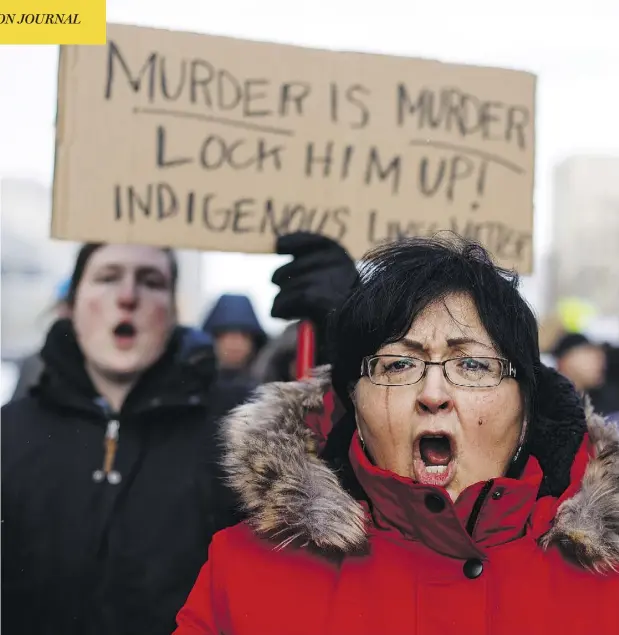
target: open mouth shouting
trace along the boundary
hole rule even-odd
[[[455,474],[455,440],[447,433],[433,432],[420,434],[414,443],[413,458],[414,480],[421,484],[445,487],[451,482]]]
[[[132,347],[137,336],[137,328],[129,321],[122,321],[117,325],[113,331],[114,339],[117,347],[121,349],[128,349]]]

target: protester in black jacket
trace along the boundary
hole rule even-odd
[[[168,635],[174,628],[175,614],[182,605],[205,558],[212,533],[234,521],[217,465],[216,422],[223,414],[249,396],[242,384],[218,385],[212,348],[193,332],[176,326],[175,303],[176,265],[171,252],[155,248],[123,245],[85,245],[78,257],[69,295],[72,317],[53,324],[42,352],[45,369],[39,385],[31,395],[2,408],[2,632],[13,635]]]
[[[218,380],[213,353],[203,333],[177,327],[174,300],[177,267],[171,252],[151,247],[87,244],[78,255],[68,296],[71,319],[58,321],[50,330],[42,355],[45,368],[39,386],[27,397],[2,408],[2,632],[12,635],[168,635],[205,559],[213,533],[238,519],[234,504],[220,477],[216,421],[248,396],[247,385]],[[287,319],[311,319],[317,329],[320,355],[325,362],[322,335],[329,311],[336,308],[355,278],[355,265],[339,245],[322,237],[300,234],[280,238],[278,249],[294,258],[273,276],[280,289],[272,314]]]

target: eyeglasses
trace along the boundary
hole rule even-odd
[[[510,362],[502,358],[490,357],[461,357],[449,359],[441,362],[430,362],[412,357],[395,355],[378,355],[363,358],[361,368],[361,376],[367,376],[373,384],[384,386],[402,386],[416,384],[424,378],[429,366],[442,366],[444,376],[451,384],[462,387],[473,387],[486,388],[498,386],[505,377],[516,378],[516,369]]]

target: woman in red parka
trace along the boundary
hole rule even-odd
[[[414,239],[379,248],[366,257],[358,282],[333,322],[333,366],[330,378],[322,374],[307,382],[264,385],[253,402],[236,409],[226,426],[226,466],[251,520],[215,535],[208,559],[178,620],[177,635],[618,635],[619,626],[619,430],[599,417],[583,411],[571,384],[540,364],[535,317],[517,290],[517,278],[495,267],[484,250],[472,243]]]

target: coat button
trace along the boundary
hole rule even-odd
[[[440,496],[436,494],[428,494],[425,498],[425,504],[428,510],[434,513],[438,513],[442,512],[445,508],[445,500]]]
[[[493,500],[498,500],[501,498],[502,498],[504,491],[502,488],[499,488],[493,492],[492,497]]]
[[[477,558],[471,558],[464,563],[463,570],[465,576],[470,579],[474,579],[478,577],[482,574],[483,570],[483,564],[481,560]]]

